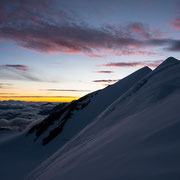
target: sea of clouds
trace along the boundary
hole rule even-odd
[[[0,101],[0,130],[14,130],[21,131],[27,128],[31,123],[36,123],[34,122],[40,121],[47,117],[50,113],[54,111],[55,107],[60,103],[56,103],[36,102],[29,102],[19,101],[15,101],[9,100],[11,101]]]

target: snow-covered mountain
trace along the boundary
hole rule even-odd
[[[147,67],[144,67],[123,79],[113,85],[109,86],[102,90],[97,91],[89,94],[83,97],[78,100],[72,102],[63,108],[62,108],[57,112],[53,113],[42,122],[34,126],[29,130],[28,135],[33,134],[35,142],[37,140],[42,141],[42,144],[45,145],[52,141],[56,136],[58,136],[57,140],[52,142],[63,144],[69,140],[89,123],[97,116],[106,108],[120,96],[124,93],[141,79],[151,72],[152,70]]]
[[[91,180],[114,180],[118,179],[125,180],[180,180],[180,173],[179,169],[180,165],[180,142],[180,113],[179,109],[180,105],[180,61],[170,57],[156,69],[148,74],[142,79],[115,98],[113,103],[109,106],[74,137],[61,148],[27,176],[27,179],[48,180],[52,179],[57,180],[61,179],[66,180],[82,179]]]
[[[15,177],[19,180],[23,179],[25,176],[43,161],[45,160],[56,151],[66,143],[89,123],[93,121],[94,118],[104,111],[109,105],[130,88],[152,71],[148,67],[144,67],[125,78],[121,80],[115,84],[105,88],[104,89],[87,95],[83,97],[78,100],[64,106],[60,107],[59,112],[57,109],[47,118],[40,123],[39,123],[31,127],[28,132],[24,132],[15,134],[0,134],[0,161],[3,165],[0,169],[1,178],[2,176],[6,180],[11,180]]]
[[[167,180],[171,179],[176,180],[180,180],[180,158],[179,154],[180,148],[179,142],[180,136],[180,62],[174,58],[170,57],[153,71],[146,67],[142,68],[116,83],[101,90],[89,94],[71,103],[58,107],[44,120],[39,123],[34,125],[27,131],[19,133],[9,132],[4,132],[0,134],[0,161],[2,165],[0,169],[1,178],[4,180],[11,180],[15,177],[19,180],[25,179],[32,180],[57,180],[61,179],[66,180],[83,179],[92,180],[114,180],[118,179],[127,180]]]

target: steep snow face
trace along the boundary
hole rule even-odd
[[[179,142],[180,136],[180,113],[179,109],[180,105],[180,62],[177,60],[170,61],[169,59],[131,88],[121,96],[102,113],[90,124],[85,128],[75,137],[69,141],[69,142],[29,175],[26,179],[47,180],[57,180],[61,179],[70,180],[78,179],[95,180],[114,180],[118,179],[127,180],[167,180],[171,179],[176,180],[180,180],[180,173],[179,169],[180,165],[180,146]]]
[[[45,145],[52,141],[52,139],[54,143],[58,143],[63,145],[65,142],[69,140],[89,123],[97,116],[115,100],[124,93],[136,83],[152,71],[148,67],[144,67],[113,85],[110,86],[102,90],[91,93],[76,101],[74,101],[57,112],[52,114],[47,118],[39,124],[36,125],[29,130],[28,134],[35,134],[35,141],[39,138],[43,145]],[[59,137],[55,139],[56,141],[53,140],[57,135]]]
[[[124,93],[136,83],[151,72],[150,68],[145,67],[125,78],[119,81],[119,82],[100,91],[92,93],[80,99],[69,104],[70,105],[61,106],[59,111],[55,110],[56,111],[40,124],[35,126],[31,129],[32,133],[28,137],[24,136],[28,133],[24,132],[16,134],[12,134],[8,136],[5,134],[0,134],[1,138],[0,145],[0,161],[2,165],[0,171],[1,179],[10,180],[15,179],[19,180],[24,179],[25,176],[42,162],[55,152],[84,127],[90,122],[98,115],[115,100]],[[32,137],[37,139],[35,144],[32,140]],[[49,143],[45,146],[41,145],[42,141],[44,144]],[[54,139],[52,138],[57,137]]]

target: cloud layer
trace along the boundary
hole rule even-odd
[[[100,73],[105,74],[110,74],[115,72],[113,71],[95,71],[95,73],[99,73],[102,74]]]
[[[57,92],[55,91],[64,92],[88,92],[92,90],[85,90],[81,89],[83,90],[73,89],[40,89],[44,91],[48,91]]]
[[[23,130],[33,122],[38,121],[39,121],[45,118],[48,113],[54,108],[56,104],[55,103],[51,103],[33,102],[13,101],[0,101],[0,129],[5,129],[22,131]]]
[[[24,71],[28,71],[29,69],[29,67],[25,65],[12,65],[8,64],[6,65],[1,65],[0,68],[8,69],[12,69]]]
[[[58,81],[47,79],[49,78],[42,77],[38,75],[35,74],[29,66],[20,64],[7,64],[5,65],[0,65],[0,75],[1,79],[5,79],[22,80],[30,81],[41,82],[58,82]],[[1,89],[1,84],[0,87]]]
[[[111,26],[109,25],[97,27],[91,26],[85,23],[73,14],[56,8],[54,2],[49,0],[39,1],[14,0],[13,2],[9,0],[8,1],[2,0],[0,3],[1,7],[0,12],[0,38],[14,41],[21,47],[37,51],[49,53],[82,53],[90,57],[106,57],[110,55],[115,56],[146,55],[145,56],[158,54],[152,49],[156,47],[172,51],[179,51],[180,41],[172,39],[164,39],[160,38],[162,35],[158,29],[154,30],[146,24],[134,22],[123,26]],[[175,27],[178,27],[178,18],[174,23]]]
[[[171,23],[171,27],[172,27],[178,31],[180,31],[180,17],[178,17],[174,19],[172,25]]]
[[[128,62],[114,62],[101,65],[98,65],[98,67],[130,67],[143,66],[147,66],[152,68],[156,68],[157,66],[163,62],[163,60],[158,60],[156,61],[144,61]]]
[[[114,83],[118,81],[119,80],[112,80],[108,79],[110,80],[93,80],[93,82],[100,83]]]
[[[5,88],[7,88],[13,84],[5,83],[0,83],[0,89]],[[1,92],[0,94],[2,94]],[[3,94],[4,94],[4,93],[3,92]]]

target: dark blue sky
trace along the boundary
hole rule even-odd
[[[18,96],[26,96],[25,100],[33,98],[28,96],[38,96],[40,101],[43,97],[48,97],[64,101],[79,97],[91,91],[99,89],[120,79],[143,66],[147,66],[154,68],[165,59],[170,56],[180,59],[180,0],[75,0],[0,0],[0,89],[1,99],[23,99]]]

